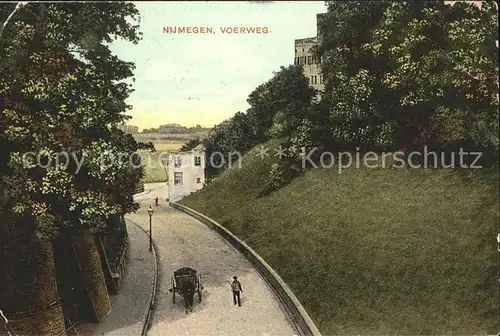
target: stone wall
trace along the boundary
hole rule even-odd
[[[63,313],[61,305],[59,301],[56,301],[51,304],[37,309],[33,309],[15,314],[9,314],[4,312],[9,322],[5,328],[0,328],[0,336],[8,336],[8,331],[13,335],[48,335],[53,336],[66,335]]]
[[[0,266],[1,289],[0,294],[0,308],[9,321],[8,326],[12,334],[27,335],[66,335],[63,315],[57,289],[57,283],[53,255],[52,242],[37,238],[34,232],[33,223],[27,223],[6,219],[3,224],[2,235],[3,260]],[[7,335],[3,320],[0,324],[0,335]]]

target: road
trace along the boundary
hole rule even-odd
[[[241,254],[216,233],[200,222],[184,213],[168,206],[165,201],[166,183],[158,183],[145,185],[151,192],[136,198],[142,207],[134,214],[127,215],[128,219],[149,230],[149,220],[147,209],[151,204],[155,210],[152,220],[153,228],[153,239],[159,255],[159,287],[156,310],[153,316],[152,327],[147,335],[212,335],[216,336],[233,335],[291,336],[298,334],[282,306],[263,278]],[[172,301],[172,295],[169,291],[172,273],[177,269],[186,266],[192,267],[200,273],[204,288],[201,303],[195,298],[194,310],[191,314],[185,315],[183,301],[177,294],[175,305]],[[230,282],[234,274],[239,277],[244,291],[242,295],[242,307],[235,306],[232,301]],[[155,208],[154,199],[157,195],[161,204]]]

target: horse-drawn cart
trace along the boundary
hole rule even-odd
[[[193,298],[195,291],[198,295],[198,297],[200,304],[202,300],[202,293],[203,287],[201,284],[201,278],[194,269],[188,267],[184,267],[175,271],[171,280],[172,287],[169,292],[172,292],[172,298],[174,305],[175,303],[176,293],[183,297],[187,304]]]

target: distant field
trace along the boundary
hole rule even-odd
[[[157,152],[175,152],[179,150],[182,146],[185,143],[183,142],[171,142],[167,143],[163,142],[164,143],[160,142],[153,141],[153,143]]]
[[[134,134],[133,136],[137,141],[144,142],[150,142],[148,141],[162,143],[179,142],[183,143],[191,139],[198,138],[202,139],[206,138],[208,134],[205,132],[199,132],[201,133],[183,134],[161,133],[144,133]]]

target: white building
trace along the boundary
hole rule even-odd
[[[170,202],[175,202],[192,193],[203,188],[205,181],[205,153],[202,147],[198,147],[190,152],[182,152],[174,154],[170,154],[167,162],[168,182],[168,198]]]

